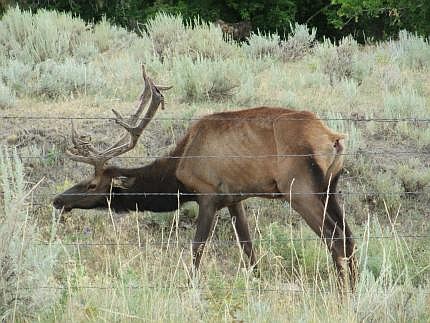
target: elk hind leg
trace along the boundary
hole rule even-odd
[[[341,247],[344,249],[345,259],[348,265],[348,272],[350,281],[350,285],[353,290],[355,286],[357,281],[357,270],[358,272],[357,261],[355,255],[355,250],[356,248],[352,232],[349,227],[345,219],[344,214],[341,209],[338,203],[337,199],[335,195],[329,195],[328,200],[323,200],[324,204],[327,201],[327,212],[331,218],[336,224],[336,226],[341,230],[343,246]]]
[[[344,233],[338,223],[331,218],[330,214],[324,212],[324,205],[321,200],[321,199],[316,196],[310,196],[302,195],[304,196],[295,197],[292,201],[292,206],[304,219],[314,232],[322,238],[326,244],[331,254],[338,273],[339,280],[341,287],[345,286],[345,272],[344,265],[347,258],[344,246],[346,243]]]

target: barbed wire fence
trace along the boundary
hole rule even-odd
[[[184,156],[155,155],[137,156],[125,156],[115,157],[115,159],[144,160],[149,160],[162,158],[167,159],[256,159],[279,158],[300,158],[326,155],[319,153],[313,154],[277,154],[255,155],[206,155]],[[174,193],[158,192],[140,193],[97,193],[65,194],[76,196],[90,195],[111,197],[116,196],[174,196],[207,195],[228,196],[235,195],[243,197],[280,197],[286,193],[243,192],[225,193],[190,193],[178,192]],[[136,247],[140,248],[147,245],[160,246],[173,245],[185,247],[200,242],[170,241],[116,242],[60,242],[62,246],[79,248],[108,247]],[[163,289],[190,290],[190,286],[155,286],[150,285],[144,286],[135,285],[123,286],[104,286],[86,285],[72,286],[62,285],[54,286],[41,285],[27,288],[36,289],[90,289],[105,290],[123,288],[131,290],[148,289]],[[371,196],[392,195],[411,196],[430,195],[430,192],[422,191],[352,191],[312,193],[292,192],[291,195],[340,195],[344,196],[355,195]],[[358,152],[351,152],[341,153],[341,155],[352,157],[365,156],[430,156],[430,150],[395,150],[391,151],[383,150],[368,150],[358,149]],[[363,117],[339,118],[322,117],[317,119],[323,121],[345,121],[357,123],[367,122],[388,123],[409,122],[416,125],[422,123],[430,123],[430,118],[367,118]],[[61,120],[65,121],[82,120],[102,120],[115,121],[114,117],[49,116],[36,116],[0,115],[0,119],[9,120],[43,120],[48,121]],[[411,239],[430,239],[430,234],[393,234],[391,235],[368,235],[364,237],[353,237],[357,240],[363,239],[388,240],[398,239],[402,240]],[[298,293],[309,292],[304,288],[233,288],[218,288],[246,292]],[[269,238],[251,239],[252,243],[259,243],[303,241],[323,241],[322,237],[304,237],[296,238],[292,237],[285,239],[273,239]],[[269,120],[265,118],[231,118],[203,117],[208,121],[231,120],[239,122],[253,120]],[[152,121],[197,121],[203,118],[153,117]],[[222,245],[234,245],[250,241],[228,240],[211,240],[210,244],[215,246]],[[53,156],[43,154],[38,156],[24,155],[17,155],[21,160],[44,160]],[[52,192],[48,194],[31,194],[31,198],[54,196],[61,192]],[[46,203],[39,203],[33,200],[28,203],[34,206],[46,206]],[[289,121],[302,121],[310,119],[288,118]],[[50,245],[50,242],[39,242],[38,245]],[[331,240],[342,239],[350,237],[326,238]],[[321,289],[314,292],[318,293],[325,293],[329,292]],[[426,294],[430,294],[430,291],[422,291]],[[0,191],[0,198],[4,193]]]

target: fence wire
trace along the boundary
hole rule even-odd
[[[186,159],[257,159],[280,158],[299,157],[297,158],[321,156],[333,156],[333,153],[312,153],[310,154],[275,154],[253,155],[192,155],[180,156],[158,155],[134,156],[118,156],[114,159],[179,159],[177,160]],[[387,156],[392,155],[430,155],[430,151],[371,151],[361,150],[363,151],[356,152],[336,153],[337,156],[353,156],[355,157],[371,155]],[[36,156],[22,155],[18,155],[19,158],[24,159],[54,159],[53,155],[42,155]],[[13,156],[9,156],[9,158],[13,158]]]
[[[343,118],[341,117],[337,118],[329,117],[305,118],[295,118],[289,117],[287,118],[283,118],[289,121],[307,121],[311,120],[332,121],[341,121],[364,122],[382,122],[386,123],[395,122],[411,122],[415,123],[424,122],[430,122],[430,118],[416,118],[412,117],[398,118],[375,118],[347,117]],[[271,121],[276,120],[272,117],[257,117],[253,118],[235,117],[228,118],[224,117],[217,117],[215,112],[215,116],[207,116],[186,118],[176,117],[156,117],[152,118],[148,117],[142,117],[138,119],[143,121],[143,119],[155,121],[197,121],[201,120],[210,121],[221,121],[225,120],[232,121]],[[106,120],[115,121],[116,117],[93,116],[95,117],[69,116],[28,116],[6,115],[1,115],[0,119],[13,120],[13,119],[42,120]]]
[[[307,293],[316,294],[326,294],[339,293],[339,290],[329,290],[310,286],[308,287],[299,286],[296,288],[286,288],[282,289],[278,288],[243,288],[231,287],[211,286],[206,289],[189,286],[179,286],[175,285],[169,286],[143,285],[133,285],[111,286],[83,285],[64,285],[56,286],[54,285],[50,286],[44,285],[46,286],[24,287],[20,287],[21,289],[28,290],[46,289],[63,290],[81,289],[104,290],[143,290],[147,289],[158,290],[164,290],[168,291],[172,290],[187,291],[194,292],[192,291],[197,291],[202,294],[208,294],[214,291],[226,291],[242,293],[268,293],[291,294],[303,294]],[[411,291],[394,289],[401,286],[393,286],[385,291],[372,291],[371,294],[386,295],[390,293],[411,293]],[[430,291],[426,290],[419,290],[418,293],[422,293],[426,295],[430,295]],[[342,290],[342,293],[354,295],[353,291]]]
[[[177,285],[169,286],[141,285],[110,286],[82,285],[73,285],[67,286],[62,285],[58,286],[46,286],[24,287],[22,289],[34,290],[35,289],[56,289],[60,290],[79,289],[94,289],[103,290],[126,289],[133,290],[150,289],[173,290],[194,291],[198,291],[202,293],[208,293],[214,290],[224,290],[242,292],[266,292],[289,293],[301,293],[308,292],[304,289],[283,289],[261,288],[231,288],[216,286],[211,286],[209,290],[205,291],[204,289],[200,288],[196,288],[188,286],[175,286]],[[329,291],[324,291],[320,290],[316,293],[329,293]]]
[[[324,192],[296,192],[275,192],[271,193],[267,192],[228,192],[224,193],[214,192],[159,192],[128,192],[118,193],[114,192],[110,193],[87,193],[63,193],[62,196],[74,196],[78,197],[85,196],[102,196],[106,197],[125,196],[139,196],[143,197],[160,196],[175,196],[179,197],[184,196],[184,197],[203,196],[221,196],[225,197],[228,196],[251,197],[283,197],[291,195],[294,196],[309,196],[316,195],[320,196],[333,195],[360,195],[369,196],[392,195],[426,195],[430,194],[430,191],[387,191],[383,192],[379,191],[366,191],[362,192],[354,191]],[[52,192],[45,194],[31,194],[32,197],[40,197],[55,196],[61,194],[61,192]],[[4,195],[4,192],[0,192],[0,196]]]
[[[246,243],[250,242],[255,244],[260,243],[296,242],[299,241],[333,241],[346,239],[363,240],[396,240],[419,239],[430,239],[430,234],[419,234],[411,235],[413,234],[404,235],[398,234],[400,235],[383,235],[359,236],[337,237],[332,237],[328,238],[322,237],[309,237],[273,239],[274,238],[263,238],[247,240],[222,240],[200,241],[178,241],[173,239],[166,241],[156,241],[126,242],[60,242],[61,246],[74,247],[101,247],[105,246],[109,247],[133,247],[156,246],[178,245],[185,246],[197,244],[218,245],[236,245],[239,243]],[[47,246],[52,244],[49,242],[41,242],[36,245]]]

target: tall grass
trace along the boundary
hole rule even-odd
[[[181,322],[192,320],[213,320],[220,321],[265,319],[269,313],[272,321],[316,320],[320,321],[345,320],[351,322],[374,321],[420,321],[429,315],[429,307],[423,306],[430,298],[428,281],[417,280],[418,276],[429,277],[429,268],[425,260],[416,259],[415,255],[422,247],[411,240],[405,240],[397,235],[395,220],[390,229],[383,229],[378,221],[369,219],[358,236],[358,258],[361,272],[356,291],[340,297],[331,258],[324,246],[310,230],[301,226],[273,224],[256,236],[260,269],[260,276],[257,280],[251,271],[245,269],[240,249],[234,242],[230,244],[218,242],[216,237],[232,237],[231,224],[220,219],[217,225],[218,232],[207,246],[199,279],[187,284],[190,270],[190,258],[184,231],[180,231],[178,245],[174,237],[171,245],[163,247],[156,242],[166,241],[138,228],[136,217],[122,223],[108,224],[106,230],[117,228],[113,238],[119,242],[115,247],[71,252],[70,267],[63,279],[71,284],[65,286],[68,295],[59,319],[80,321],[93,320],[142,320],[146,321]],[[143,248],[126,248],[119,243],[128,235],[136,234]],[[100,264],[97,272],[88,271],[82,264],[83,258]],[[172,226],[166,222],[166,228]],[[124,232],[126,227],[131,231]]]
[[[0,153],[0,168],[2,199],[0,203],[0,234],[2,238],[0,244],[0,316],[3,321],[7,321],[35,319],[53,307],[59,298],[59,291],[55,289],[57,282],[55,277],[59,251],[59,247],[54,240],[45,245],[40,243],[40,236],[34,219],[29,212],[27,203],[29,192],[24,179],[23,166],[15,153],[11,155],[1,146]],[[44,289],[43,285],[51,285],[54,289]]]

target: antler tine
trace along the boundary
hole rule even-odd
[[[141,95],[140,96],[140,101],[138,107],[136,111],[130,118],[128,122],[130,124],[135,124],[142,113],[144,109],[144,108],[150,99],[152,90],[151,87],[151,82],[152,82],[148,76],[147,75],[145,69],[144,64],[141,64],[142,73],[142,77],[144,81],[144,89]]]
[[[132,125],[136,123],[139,117],[142,113],[144,109],[145,106],[151,97],[151,87],[149,81],[149,79],[146,74],[144,65],[143,64],[141,65],[142,71],[142,75],[144,82],[144,89],[141,95],[140,96],[140,101],[138,107],[136,111],[133,115],[130,116],[128,123]],[[127,134],[124,134],[116,143],[111,146],[108,150],[119,145],[124,142],[127,138]],[[120,113],[115,110],[116,109],[112,109],[113,114],[114,113],[116,117],[115,121],[118,123],[118,122],[123,121],[123,118]]]
[[[69,158],[75,161],[90,164],[96,167],[96,169],[100,168],[105,162],[104,158],[101,158],[100,153],[90,142],[91,138],[88,140],[82,140],[83,136],[79,135],[72,120],[72,142],[74,146],[66,150],[66,154],[67,154]]]
[[[85,149],[90,151],[95,154],[99,154],[99,153],[91,143],[91,137],[88,138],[88,140],[83,140],[84,136],[80,135],[79,135],[73,122],[72,120],[72,142],[77,150],[82,150],[84,146]]]
[[[96,156],[86,156],[75,154],[69,149],[68,150],[67,148],[66,153],[70,159],[75,161],[89,164],[94,166],[96,170],[99,170],[105,163],[108,159],[104,158],[100,158]]]
[[[156,85],[155,86],[159,91],[163,91],[171,89],[173,86],[172,86]]]
[[[145,87],[140,97],[140,102],[136,112],[130,117],[129,122],[125,122],[124,120],[117,111],[113,110],[114,113],[117,117],[115,121],[127,131],[117,142],[102,153],[107,158],[109,159],[124,153],[134,148],[140,136],[155,114],[160,104],[164,107],[164,98],[157,87],[155,86],[153,82],[146,74],[144,66],[142,63],[142,76],[145,83]],[[145,107],[145,106],[150,98],[152,99],[146,113],[138,125],[136,124]],[[163,86],[162,89],[170,89],[172,86]]]
[[[159,89],[167,90],[172,86],[161,86],[158,89],[147,75],[143,63],[142,65],[142,76],[144,80],[144,89],[140,97],[140,101],[136,111],[129,119],[126,123],[120,113],[113,109],[113,112],[116,117],[115,121],[127,131],[117,142],[105,150],[100,152],[90,143],[91,139],[85,140],[83,136],[79,136],[72,121],[72,141],[74,146],[66,151],[69,157],[73,160],[90,164],[95,166],[96,170],[102,168],[106,161],[114,157],[122,154],[134,148],[138,139],[155,114],[160,104],[164,107],[164,98]],[[139,123],[137,123],[146,105],[151,98],[151,102],[145,115]]]

